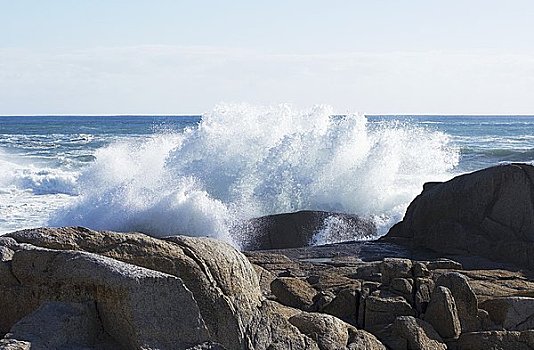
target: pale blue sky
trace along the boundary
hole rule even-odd
[[[220,101],[271,104],[287,102],[302,106],[327,103],[340,112],[389,113],[445,113],[534,114],[534,1],[520,0],[498,1],[483,0],[403,1],[325,1],[184,1],[52,0],[46,1],[0,0],[0,114],[175,114],[202,113]]]

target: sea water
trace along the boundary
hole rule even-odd
[[[138,231],[158,236],[181,234],[218,237],[239,247],[239,239],[231,231],[240,221],[259,216],[306,209],[333,211],[355,214],[374,220],[381,234],[402,217],[408,205],[428,181],[445,181],[456,175],[504,163],[534,161],[534,117],[512,116],[369,116],[357,114],[335,115],[331,107],[320,105],[301,111],[288,105],[262,106],[221,104],[200,116],[0,116],[0,234],[29,227],[75,225],[120,231]],[[328,242],[328,227],[339,227],[339,223],[327,222],[320,242]]]

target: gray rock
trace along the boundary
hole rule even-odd
[[[443,339],[451,339],[458,338],[461,332],[461,326],[455,301],[449,289],[439,285],[434,291],[425,313],[424,320],[431,324]]]
[[[415,278],[415,287],[414,306],[417,312],[420,314],[424,313],[430,300],[432,291],[433,291],[435,285],[433,280],[429,278]]]
[[[354,288],[345,288],[340,290],[332,301],[322,308],[321,312],[329,314],[339,318],[342,320],[351,324],[356,324],[358,315],[358,310],[359,300],[360,294],[358,289]]]
[[[457,309],[461,325],[462,332],[469,332],[478,330],[479,323],[478,318],[478,302],[474,292],[470,286],[466,277],[459,273],[454,272],[450,273],[447,273],[439,277],[435,284],[438,286],[443,286],[449,289],[454,299]]]
[[[526,297],[504,297],[506,298],[491,299],[487,300],[481,304],[481,308],[487,311],[491,320],[497,325],[507,330],[516,331],[521,331],[530,329],[534,329],[534,298]]]
[[[458,350],[486,350],[490,349],[501,350],[532,350],[534,347],[534,330],[522,331],[524,332],[514,331],[488,331],[464,333],[460,336],[458,343]]]
[[[412,297],[413,285],[413,280],[409,280],[405,278],[395,278],[391,280],[390,286],[391,290],[402,295],[403,297],[411,299]]]
[[[412,278],[412,261],[408,259],[396,258],[385,258],[380,265],[380,271],[382,275],[382,283],[386,284],[390,284],[391,280],[398,278]]]
[[[459,176],[440,184],[429,186],[409,205],[403,221],[391,228],[384,240],[432,250],[443,254],[477,255],[492,259],[515,264],[525,268],[534,269],[534,202],[531,197],[534,192],[534,167],[526,164],[510,164],[490,168]]]
[[[366,298],[365,305],[365,329],[367,330],[372,329],[378,326],[390,324],[395,320],[397,316],[415,316],[415,311],[405,299],[401,297],[397,297],[383,298],[375,296],[370,296]]]
[[[353,240],[356,235],[362,238],[368,237],[372,237],[376,235],[376,227],[372,221],[355,216],[341,213],[333,213],[321,211],[300,211],[293,213],[286,213],[267,216],[253,219],[234,228],[239,237],[250,238],[244,244],[244,250],[274,249],[304,247],[310,245],[314,238],[316,233],[323,228],[325,220],[332,218],[343,223],[341,229],[337,231],[338,235],[336,241]]]

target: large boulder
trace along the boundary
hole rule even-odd
[[[428,248],[438,252],[450,254],[478,255],[501,261],[513,263],[526,268],[534,268],[534,167],[526,164],[511,164],[486,169],[457,177],[444,183],[427,185],[423,191],[409,206],[403,220],[392,228],[384,239],[421,248]]]
[[[158,239],[139,233],[118,233],[106,231],[95,231],[79,227],[68,227],[66,228],[43,228],[20,231],[6,235],[20,242],[53,249],[81,250],[110,257],[121,261],[179,277],[192,293],[209,332],[210,339],[232,349],[243,348],[254,341],[248,337],[249,328],[255,326],[252,321],[258,311],[262,297],[256,272],[246,257],[227,244],[213,239],[178,236],[171,237],[166,240]]]
[[[334,236],[329,238],[335,241],[345,241],[354,240],[358,238],[369,238],[376,235],[376,228],[373,222],[353,215],[320,211],[311,211],[306,210],[292,213],[286,213],[266,216],[249,220],[234,228],[235,234],[241,236],[244,245],[242,249],[249,250],[274,249],[304,247],[310,245],[314,240],[318,232],[333,225],[331,232]]]
[[[96,303],[96,312],[105,330],[113,339],[126,348],[183,348],[209,340],[209,334],[194,297],[180,278],[86,252],[60,251],[33,247],[33,249],[16,251],[13,257],[12,266],[13,273],[23,286],[31,290],[32,299],[24,300],[18,298],[11,300],[12,304],[25,303],[38,305],[50,300],[79,303]],[[11,329],[17,332],[23,326],[17,324]],[[89,323],[80,319],[79,324]],[[25,327],[25,334],[32,332]]]

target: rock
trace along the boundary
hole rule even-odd
[[[425,278],[430,276],[429,267],[428,269],[427,264],[420,262],[414,262],[413,265],[413,276],[417,278]]]
[[[432,291],[434,288],[434,281],[429,278],[415,278],[415,287],[414,306],[417,312],[420,314],[424,313],[430,300]]]
[[[392,328],[392,335],[406,340],[408,350],[445,350],[447,348],[443,341],[437,332],[433,329],[431,325],[424,321],[410,316],[400,316],[395,319]]]
[[[534,347],[534,330],[522,331],[524,332],[512,331],[490,331],[463,333],[460,337],[458,343],[458,350],[485,350],[489,349],[508,350],[532,350]]]
[[[410,304],[402,297],[389,298],[385,298],[374,296],[370,296],[366,298],[365,305],[365,329],[367,330],[372,329],[377,326],[390,324],[395,320],[397,316],[415,316],[415,310],[413,310]]]
[[[479,325],[478,316],[478,302],[475,294],[470,286],[466,277],[458,272],[453,272],[451,273],[447,273],[439,277],[436,282],[436,285],[445,287],[449,289],[454,299],[457,309],[461,325],[462,332],[476,331]]]
[[[206,343],[199,344],[193,347],[191,347],[185,350],[228,350],[221,345],[221,344],[210,342],[204,342]]]
[[[460,270],[463,268],[461,264],[455,261],[449,259],[441,258],[440,259],[431,261],[427,263],[426,267],[430,270],[443,269],[456,269]]]
[[[326,220],[333,220],[337,223],[341,223],[342,230],[337,230],[339,237],[335,237],[337,241],[349,240],[353,240],[357,237],[372,237],[376,235],[376,228],[373,222],[353,215],[338,213],[332,213],[320,211],[301,211],[293,213],[287,213],[267,216],[253,219],[235,228],[239,237],[245,237],[250,239],[244,243],[243,250],[250,250],[290,248],[302,247],[310,245],[316,233],[322,229]]]
[[[271,295],[271,291],[270,286],[272,282],[276,279],[276,276],[272,273],[266,269],[258,265],[253,265],[254,269],[255,270],[258,277],[259,282],[261,291],[263,295],[267,296]]]
[[[40,300],[58,300],[70,302],[93,301],[96,305],[98,314],[105,330],[113,339],[126,348],[174,348],[201,343],[209,339],[209,335],[192,294],[179,278],[89,253],[69,251],[58,251],[39,248],[28,250],[20,250],[15,253],[12,260],[13,272],[22,285],[31,287],[33,295]],[[13,300],[12,303],[28,302],[28,300]]]
[[[21,341],[10,339],[0,339],[0,350],[29,350],[31,349],[31,345],[29,342]]]
[[[314,303],[314,298],[317,292],[306,282],[298,278],[286,277],[283,277],[277,278],[271,283],[271,290],[279,302],[285,305],[303,310],[310,310]]]
[[[18,245],[17,241],[10,237],[4,236],[0,236],[0,246],[1,246],[12,249],[16,249],[16,248]]]
[[[497,325],[507,330],[516,331],[521,331],[530,329],[534,329],[534,298],[524,297],[504,297],[506,298],[490,299],[482,303],[480,307],[488,312],[490,319]]]
[[[96,308],[94,303],[75,303],[45,302],[36,311],[17,322],[12,328],[6,339],[11,339],[15,341],[21,341],[30,343],[32,349],[59,349],[82,348],[115,349],[120,346],[114,342],[105,333],[98,317]]]
[[[411,300],[413,288],[412,284],[413,282],[405,278],[395,278],[391,280],[390,287],[393,292],[398,293],[402,296]]]
[[[382,275],[382,283],[386,284],[390,284],[391,280],[395,278],[412,278],[412,261],[408,259],[394,258],[385,258],[380,265],[380,271]]]
[[[534,269],[534,204],[533,198],[534,188],[534,167],[526,164],[510,164],[490,168],[455,177],[449,181],[428,187],[410,204],[402,222],[396,225],[389,231],[384,240],[432,250],[443,254],[478,255],[500,261],[512,263],[525,268]]]
[[[349,341],[348,350],[386,350],[386,348],[383,343],[382,343],[372,334],[363,330],[349,329]]]
[[[352,326],[332,316],[318,313],[312,313],[302,312],[291,317],[289,321],[302,332],[317,342],[320,350],[332,350],[345,349],[348,347],[352,349],[385,349],[385,347],[372,335],[362,330],[358,330]]]
[[[208,329],[212,341],[219,343],[229,349],[238,349],[252,341],[246,333],[251,331],[246,328],[260,325],[251,325],[252,318],[258,318],[256,314],[261,303],[262,295],[256,273],[247,258],[227,244],[213,239],[176,236],[163,240],[136,233],[119,233],[104,231],[97,231],[76,227],[65,228],[44,228],[19,231],[8,235],[20,243],[27,243],[54,249],[67,249],[87,251],[104,255],[118,260],[179,277],[192,293]]]
[[[424,320],[431,324],[441,337],[445,339],[451,339],[458,338],[461,332],[461,326],[455,301],[449,289],[439,285],[433,292],[424,317]]]
[[[303,311],[283,306],[276,302],[267,300],[262,303],[261,311],[258,315],[259,319],[255,319],[252,323],[262,325],[260,326],[251,328],[250,338],[255,340],[247,349],[258,349],[281,350],[287,349],[304,350],[315,350],[319,348],[316,342],[309,337],[299,331],[300,330],[289,322],[290,318],[302,312]]]
[[[325,306],[320,311],[334,316],[344,321],[354,325],[357,323],[358,311],[358,307],[360,294],[358,288],[345,288],[339,291],[333,300]]]

